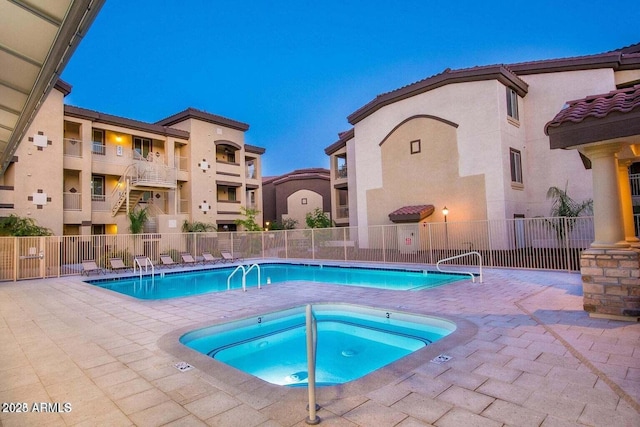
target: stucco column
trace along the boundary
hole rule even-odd
[[[617,154],[621,149],[620,144],[607,144],[598,146],[584,147],[582,150],[592,162],[595,239],[591,246],[593,248],[627,248],[631,245],[625,241],[625,232],[622,209],[620,185],[619,183]]]
[[[630,243],[633,247],[640,247],[640,240],[636,236],[634,224],[632,197],[628,168],[632,161],[624,159],[626,160],[619,160],[618,171],[619,183],[621,195],[621,204],[626,242]]]

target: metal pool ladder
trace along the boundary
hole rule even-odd
[[[141,280],[142,278],[142,267],[144,264],[145,270],[145,274],[148,270],[149,265],[151,268],[152,276],[154,279],[155,273],[155,269],[153,264],[150,258],[149,257],[141,256],[136,256],[134,259],[133,267],[134,273],[135,275],[136,269],[136,264],[139,268],[139,276]]]
[[[254,263],[246,269],[244,265],[238,265],[234,270],[228,277],[227,282],[227,289],[230,290],[230,281],[233,276],[240,270],[242,270],[242,288],[246,293],[246,276],[252,269],[256,268],[258,273],[257,284],[258,289],[261,289],[261,272],[259,264]]]
[[[482,257],[480,253],[476,251],[473,251],[454,256],[437,261],[436,266],[437,270],[441,272],[459,272],[450,270],[449,271],[441,270],[439,266],[440,263],[451,260],[464,257],[470,255],[477,255],[479,263],[479,282],[483,284],[482,263]],[[475,283],[475,276],[473,273],[460,271],[460,273],[467,274],[471,276],[473,282]]]

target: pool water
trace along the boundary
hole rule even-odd
[[[269,263],[260,265],[260,282],[262,286],[294,281],[305,281],[352,286],[362,286],[382,289],[405,290],[419,290],[439,286],[456,281],[468,279],[468,275],[410,270],[364,268],[358,267],[344,267],[336,266]],[[230,267],[207,269],[184,272],[173,272],[165,270],[156,271],[155,276],[131,277],[121,277],[106,279],[86,280],[91,284],[141,299],[163,299],[188,296],[212,292],[219,292],[242,288],[242,272],[238,271],[232,278],[229,289],[226,281],[236,266]],[[255,268],[246,275],[246,287],[258,287],[258,272]]]
[[[346,304],[319,304],[312,306],[318,327],[316,382],[318,386],[337,385],[357,379],[412,353],[453,332],[456,328],[454,323],[437,318]],[[303,386],[307,384],[306,336],[304,306],[292,309],[213,326],[187,333],[180,338],[181,343],[197,351],[235,368],[274,384],[289,386]]]

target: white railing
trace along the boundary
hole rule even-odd
[[[82,204],[81,193],[77,193],[63,192],[63,210],[68,211],[82,211]]]
[[[188,159],[187,157],[179,156],[175,156],[175,162],[176,168],[180,171],[188,171]]]
[[[75,138],[63,138],[63,153],[65,156],[76,157],[81,158],[83,154],[82,149],[82,140]]]
[[[240,270],[242,271],[242,288],[245,293],[246,291],[246,277],[251,270],[255,268],[257,269],[257,288],[261,290],[261,277],[260,266],[254,262],[247,270],[244,265],[238,265],[228,277],[227,282],[227,289],[230,290],[230,282],[233,276]]]
[[[152,277],[155,277],[155,270],[154,265],[149,257],[145,256],[134,256],[133,271],[135,275],[137,266],[139,270],[139,276],[141,280],[143,272],[142,269],[144,267],[145,274],[146,272],[147,274],[149,266],[151,269]]]
[[[446,262],[458,259],[472,255],[476,255],[478,257],[479,277],[479,282],[483,284],[482,261],[482,255],[478,252],[474,251],[450,257],[437,261],[436,266],[437,270],[441,272],[457,272],[470,275],[473,283],[475,283],[475,274],[469,272],[453,270],[445,271],[440,268],[440,264]]]
[[[80,274],[83,260],[95,259],[102,268],[107,267],[109,257],[121,257],[127,265],[133,265],[133,254],[144,254],[156,265],[162,253],[190,253],[200,257],[204,251],[220,257],[220,250],[227,250],[235,255],[252,261],[258,259],[272,259],[387,263],[435,265],[438,260],[476,251],[482,255],[483,269],[500,267],[565,271],[580,271],[580,254],[594,239],[593,219],[588,217],[578,218],[537,218],[510,220],[387,225],[383,226],[284,230],[260,232],[213,232],[195,233],[139,234],[27,237],[0,237],[0,280],[17,280],[25,278],[52,277]],[[35,266],[19,259],[31,247],[43,248],[45,256]],[[467,256],[446,262],[456,266],[475,265]]]

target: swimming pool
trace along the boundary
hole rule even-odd
[[[294,281],[304,281],[354,286],[362,286],[382,289],[405,290],[414,291],[439,286],[456,281],[468,279],[468,275],[401,269],[380,269],[372,268],[280,263],[262,263],[260,267],[260,281],[262,286]],[[106,289],[142,299],[163,299],[188,296],[206,293],[228,291],[227,279],[236,267],[230,267],[195,270],[185,272],[157,271],[153,278],[149,276],[137,277],[119,277],[106,279],[88,280],[86,282]],[[254,269],[247,274],[246,281],[247,287],[258,287],[258,270]],[[242,272],[240,271],[232,277],[229,289],[240,289],[242,285]]]
[[[439,318],[349,304],[314,304],[313,310],[318,323],[318,343],[316,377],[318,387],[342,384],[360,378],[432,343],[452,333],[456,328],[455,323]],[[305,306],[256,316],[192,331],[180,336],[180,342],[186,346],[226,364],[274,384],[289,386],[303,386],[307,384],[307,373],[305,319]]]

